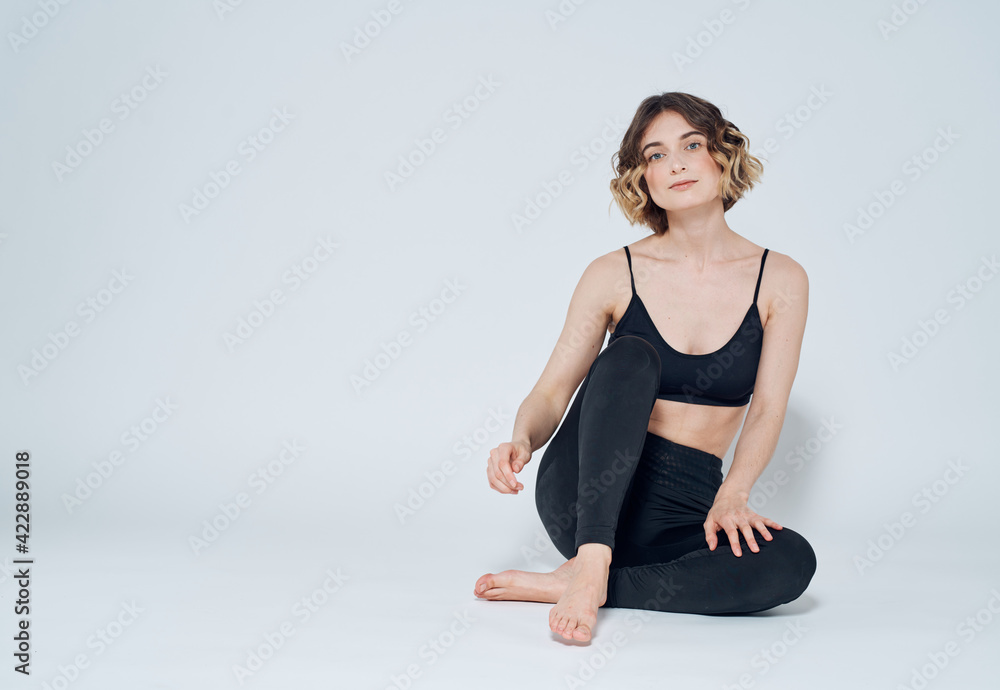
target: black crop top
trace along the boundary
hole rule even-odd
[[[625,246],[632,288],[632,298],[608,341],[609,346],[618,336],[633,335],[644,338],[658,351],[661,364],[661,382],[657,398],[704,405],[736,407],[747,405],[753,392],[762,346],[763,331],[757,301],[767,249],[763,253],[753,301],[737,331],[721,349],[705,354],[688,354],[679,352],[670,346],[659,333],[636,291],[629,248]]]

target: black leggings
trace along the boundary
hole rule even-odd
[[[715,551],[708,550],[703,526],[722,480],[722,460],[713,454],[681,445],[647,431],[660,380],[660,359],[653,346],[638,336],[622,336],[597,356],[566,416],[543,455],[537,473],[535,497],[539,515],[556,548],[569,560],[583,543],[603,543],[612,548],[606,607],[627,608],[703,614],[748,613],[765,610],[796,599],[804,592],[816,569],[815,551],[801,535],[787,527],[769,530],[773,539],[768,541],[754,529],[759,552],[753,553],[740,532],[741,557],[734,556],[727,534],[721,530]]]

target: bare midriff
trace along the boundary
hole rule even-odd
[[[723,458],[727,452],[741,425],[749,404],[738,407],[704,405],[671,400],[657,399],[652,410],[647,431],[676,443],[701,450]],[[609,332],[613,332],[616,322],[609,327]]]
[[[652,410],[647,430],[651,433],[679,444],[695,448],[723,458],[727,452],[742,422],[748,406],[729,407],[702,405],[670,400],[657,399]]]
[[[743,421],[749,404],[738,407],[696,404],[672,400],[656,399],[650,417],[647,431],[676,443],[701,450],[723,458],[728,451]],[[714,296],[714,302],[699,304],[688,304],[674,308],[674,323],[687,324],[698,323],[700,315],[706,312],[717,313],[720,300]],[[613,333],[618,323],[630,305],[631,293],[622,293],[609,317],[608,332]],[[702,338],[711,343],[721,342],[724,336],[734,333],[734,318],[714,327],[719,331],[711,339]],[[748,261],[741,294],[753,295],[751,275],[754,271]],[[765,327],[768,316],[765,296],[761,293],[757,302],[761,325]],[[654,289],[647,288],[651,294],[674,294],[676,289],[661,284]],[[685,329],[681,327],[671,339],[676,344],[691,340],[681,335]],[[684,349],[709,349],[698,338]],[[656,309],[657,305],[644,303],[647,309]],[[734,315],[743,316],[741,310]]]

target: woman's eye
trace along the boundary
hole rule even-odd
[[[653,154],[647,159],[648,161],[657,160],[656,156],[663,156],[664,154],[658,152]],[[685,148],[690,149],[691,146],[699,147],[703,145],[699,142],[692,142]]]

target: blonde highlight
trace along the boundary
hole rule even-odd
[[[693,128],[706,136],[709,154],[722,168],[719,193],[723,201],[723,210],[727,211],[759,182],[763,169],[761,161],[749,152],[749,138],[727,119],[715,105],[699,97],[681,92],[667,92],[646,98],[638,107],[632,121],[623,136],[619,150],[612,155],[611,165],[615,174],[609,185],[614,201],[631,225],[645,225],[659,236],[668,231],[666,211],[652,201],[643,175],[648,165],[639,151],[642,139],[653,120],[663,112],[674,111],[683,116]]]

